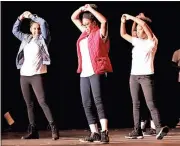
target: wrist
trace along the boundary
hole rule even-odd
[[[32,16],[32,14],[30,14],[29,13],[28,18],[31,18]]]
[[[90,12],[92,12],[94,9],[91,7],[89,7],[88,10]]]
[[[80,13],[83,12],[83,8],[81,6],[79,9]]]
[[[126,20],[122,21],[120,22],[124,24],[126,23]]]
[[[24,18],[23,16],[19,16],[18,18],[21,22]]]

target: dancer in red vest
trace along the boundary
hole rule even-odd
[[[107,21],[105,17],[96,10],[97,6],[94,4],[87,4],[78,9],[72,14],[71,18],[73,22],[78,28],[82,33],[77,41],[77,45],[78,65],[77,73],[80,73],[80,87],[83,105],[84,109],[90,129],[91,133],[90,135],[80,140],[82,142],[96,142],[107,143],[109,142],[108,129],[108,121],[105,112],[103,103],[102,90],[102,82],[104,79],[107,72],[112,72],[112,67],[108,56],[110,44],[109,42],[108,33]],[[92,110],[93,102],[91,98],[91,90],[95,104],[100,122],[101,126],[101,132],[98,131],[97,122],[96,116],[94,115]],[[78,16],[82,13],[82,19]],[[100,27],[97,25],[100,21]]]

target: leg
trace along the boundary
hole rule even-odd
[[[103,132],[104,130],[108,130],[107,125],[107,119],[105,113],[103,102],[102,97],[102,82],[101,82],[103,79],[103,75],[94,75],[90,77],[90,80],[92,92],[93,96],[97,111],[100,121],[103,124],[101,125],[102,127]]]
[[[139,95],[140,87],[139,80],[140,76],[136,75],[131,75],[130,78],[130,89],[133,105],[133,109],[134,125],[134,129],[131,133],[130,132],[128,136],[125,136],[125,138],[134,139],[141,139],[143,138],[142,131],[140,125],[140,99]]]
[[[141,79],[141,84],[145,98],[147,106],[148,106],[148,110],[149,109],[153,120],[156,126],[156,128],[161,128],[161,125],[159,112],[156,106],[156,102],[154,96],[154,85],[153,76],[151,75],[147,75],[149,76],[143,76]]]
[[[157,139],[161,139],[167,134],[168,130],[168,128],[166,127],[162,128],[160,118],[159,112],[156,106],[156,103],[154,95],[154,79],[153,75],[147,75],[142,77],[140,83],[141,81],[141,84],[145,98],[146,102],[151,114],[151,116],[153,120],[156,127],[156,131],[157,135],[156,137]]]
[[[134,128],[137,130],[141,129],[140,128],[140,96],[139,98],[140,84],[138,82],[138,76],[133,76],[132,74],[130,77],[130,89],[133,105],[133,110],[134,124]]]
[[[147,107],[144,96],[142,94],[140,95],[144,98],[141,98],[141,106],[140,104],[141,110],[141,128],[143,132],[143,134],[147,132],[147,131],[150,126],[150,113]]]
[[[90,84],[89,77],[81,77],[80,80],[80,88],[82,100],[82,102],[84,109],[87,120],[89,125],[94,124],[98,123],[96,122],[96,118],[93,114],[92,107],[93,106],[92,103],[90,89]]]
[[[102,75],[94,75],[90,77],[90,80],[92,92],[96,107],[100,121],[101,127],[102,128],[101,133],[101,142],[106,143],[110,142],[109,141],[108,130],[108,121],[106,117],[103,103],[102,96],[103,94],[102,93],[103,89],[102,89],[104,78],[105,77],[104,74]]]
[[[26,103],[28,114],[29,122],[31,125],[35,125],[34,110],[34,104],[32,98],[31,100],[30,91],[30,82],[29,82],[31,77],[23,76],[21,76],[20,79],[21,88],[24,99]]]
[[[82,142],[96,142],[100,141],[100,135],[99,135],[96,121],[96,117],[93,114],[92,107],[92,103],[90,89],[90,82],[89,77],[81,77],[80,80],[80,88],[82,100],[82,102],[84,109],[87,120],[91,131],[91,134],[88,136],[82,139],[79,140]]]
[[[31,84],[37,98],[38,102],[43,110],[44,113],[47,119],[50,124],[52,132],[52,139],[54,140],[59,139],[59,133],[53,119],[52,114],[50,110],[48,105],[47,104],[45,99],[45,95],[44,91],[43,86],[42,76],[40,75],[36,75],[32,76],[31,80]]]
[[[29,133],[21,138],[22,139],[37,139],[39,138],[39,134],[38,133],[35,125],[34,114],[34,106],[33,101],[30,96],[30,78],[32,77],[27,76],[29,77],[25,76],[21,76],[20,79],[22,93],[27,106],[29,120],[30,124],[28,128]]]

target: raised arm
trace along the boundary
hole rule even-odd
[[[178,69],[180,69],[180,66],[178,65],[179,59],[179,55],[180,53],[177,51],[180,51],[180,50],[178,50],[174,52],[172,57],[172,61],[171,62],[172,66]]]
[[[133,22],[132,29],[131,30],[131,34],[133,37],[137,37],[137,33],[136,28],[137,24],[134,20]],[[139,13],[136,17],[143,20],[147,20],[147,21],[151,22],[151,20],[149,18],[145,17],[144,13]]]
[[[131,29],[131,35],[134,37],[138,36],[137,35],[136,29],[137,23],[135,22],[134,21]]]
[[[108,27],[107,23],[107,19],[100,13],[94,9],[92,9],[94,8],[89,5],[91,4],[86,4],[85,7],[85,11],[88,11],[92,13],[100,23],[101,36],[102,35],[104,37],[106,37],[108,32],[108,28],[107,25]]]
[[[148,39],[152,40],[153,39],[153,35],[152,31],[146,23],[147,22],[145,22],[142,20],[136,17],[126,14],[122,15],[125,16],[126,20],[132,20],[142,27],[143,27],[144,32],[147,34]]]
[[[82,33],[85,29],[82,24],[81,19],[80,21],[79,15],[83,12],[84,12],[85,9],[83,5],[82,7],[81,7],[74,12],[71,17],[71,19],[73,22],[78,28]]]
[[[120,31],[120,33],[121,37],[125,39],[126,40],[131,43],[132,41],[132,35],[131,37],[128,33],[127,35],[126,29],[125,22],[126,24],[126,19],[123,15],[121,18]]]
[[[25,17],[24,18],[24,13],[20,15],[16,21],[13,26],[12,32],[14,35],[16,37],[21,41],[24,39],[25,35],[29,35],[22,32],[20,30],[21,25],[22,21]]]

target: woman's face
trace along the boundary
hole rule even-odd
[[[137,37],[143,39],[145,39],[147,36],[143,29],[143,27],[139,25],[137,25]]]
[[[32,32],[33,37],[35,37],[39,35],[41,31],[40,30],[40,25],[37,23],[33,23],[30,28],[31,34]]]
[[[94,29],[95,23],[96,22],[92,22],[92,20],[85,18],[83,18],[82,21],[82,23],[85,28],[85,30],[88,34],[92,32],[91,31]]]

